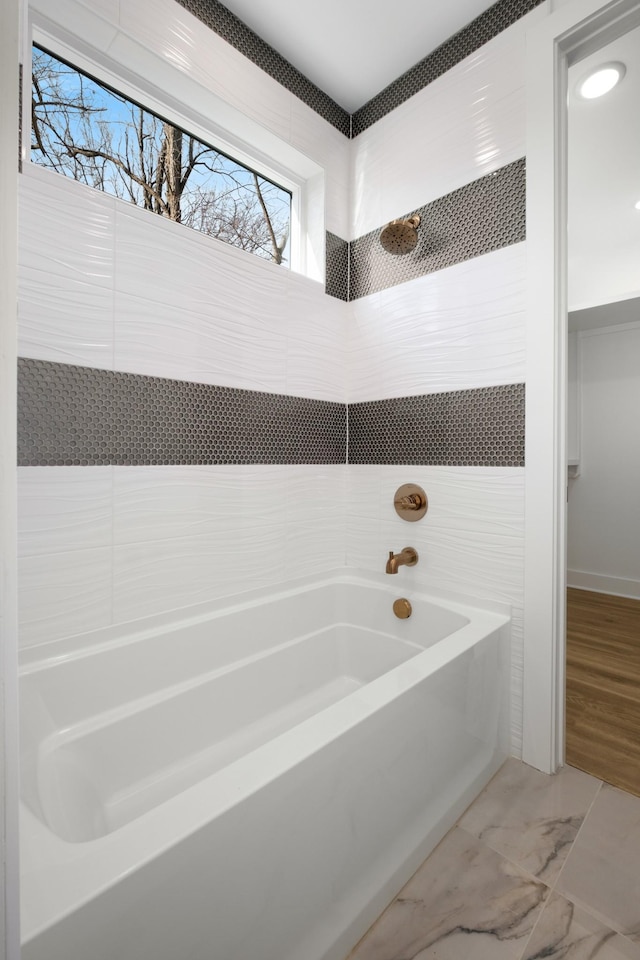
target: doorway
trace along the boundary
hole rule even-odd
[[[640,481],[640,444],[637,440],[637,411],[640,405],[640,211],[634,207],[640,196],[636,162],[640,152],[640,126],[633,121],[640,98],[640,25],[582,57],[568,69],[568,103],[567,152],[568,181],[567,498],[566,763],[640,796],[640,509],[637,492]],[[615,85],[598,96],[582,95],[584,82],[594,84],[605,68]]]
[[[527,462],[525,481],[525,625],[523,703],[523,760],[550,774],[564,763],[566,559],[567,477],[567,428],[566,423],[568,278],[567,221],[567,104],[569,68],[640,24],[639,0],[572,0],[559,3],[553,15],[529,32],[527,60],[527,250],[528,274],[527,333]],[[615,179],[615,169],[607,175]]]

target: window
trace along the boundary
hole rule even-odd
[[[35,44],[32,51],[32,92],[31,159],[35,163],[240,248],[279,264],[289,265],[289,239],[291,219],[291,192],[151,111],[102,84]]]

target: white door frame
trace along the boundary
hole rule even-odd
[[[567,196],[567,67],[640,23],[640,0],[572,0],[532,28],[527,37],[527,323],[525,529],[525,594],[523,700],[523,760],[550,774],[564,762],[564,723],[566,520],[567,257],[566,250]]]
[[[18,77],[20,14],[20,0],[2,0],[0,8],[0,150],[0,326],[0,566],[0,898],[3,904],[0,919],[0,960],[18,960],[19,954],[18,791],[17,708],[17,610],[16,505],[16,425],[17,226],[18,150]]]

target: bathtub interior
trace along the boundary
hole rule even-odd
[[[38,801],[47,825],[64,840],[76,843],[94,839],[122,826],[339,700],[421,651],[417,645],[353,626],[337,625],[274,649],[235,669],[231,666],[213,671],[193,683],[162,691],[162,696],[142,704],[138,701],[94,717],[48,737],[40,746],[37,769]]]
[[[362,584],[328,584],[300,596],[284,595],[156,634],[142,630],[136,638],[94,644],[92,654],[82,652],[25,672],[23,679],[23,799],[30,809],[61,839],[75,844],[93,840],[117,829],[383,675],[470,622],[462,613],[422,602],[422,623],[398,621],[389,609],[389,598]],[[304,633],[314,620],[325,622],[321,628]]]

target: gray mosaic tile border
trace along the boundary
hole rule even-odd
[[[352,116],[352,137],[355,137],[400,105],[539,5],[544,0],[499,0],[495,4],[388,86],[360,108]]]
[[[398,216],[407,217],[418,212],[421,218],[417,245],[412,252],[404,255],[394,255],[385,251],[379,242],[380,228],[352,241],[350,245],[349,271],[350,281],[349,299],[353,300],[461,262],[522,241],[526,238],[526,204],[525,159],[521,158],[426,205]]]
[[[207,464],[433,464],[464,466],[524,466],[524,383],[359,403],[350,405],[138,375],[29,359],[18,360],[18,462],[20,466]]]
[[[117,372],[30,359],[18,360],[18,463],[25,465],[281,464],[316,463],[342,463],[346,462],[346,410],[344,404]]]
[[[325,289],[326,294],[345,301],[349,300],[349,261],[350,255],[348,242],[327,231],[326,236],[325,268],[326,272]]]
[[[524,466],[525,390],[524,383],[350,404],[348,423],[350,464],[393,464],[471,466]]]
[[[181,5],[274,79],[305,103],[347,137],[351,137],[351,118],[348,112],[338,104],[327,94],[315,85],[274,49],[217,0],[177,0]]]

